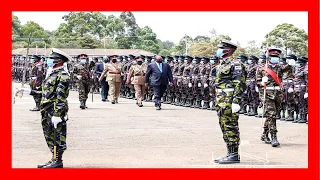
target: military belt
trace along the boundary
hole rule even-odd
[[[280,90],[280,87],[278,86],[269,86],[265,88],[268,90]]]
[[[120,74],[120,72],[109,72],[109,74]]]
[[[291,80],[284,80],[281,82],[294,82]]]
[[[254,79],[249,79],[251,80],[246,80],[246,82],[254,82],[256,80]]]
[[[133,75],[136,76],[145,76],[145,74],[135,74],[137,75]]]
[[[230,92],[234,91],[234,88],[225,88],[223,89],[217,89],[216,88],[217,92],[221,93],[219,92]]]
[[[305,87],[307,85],[295,85],[295,87]]]

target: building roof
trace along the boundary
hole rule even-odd
[[[80,54],[86,54],[89,56],[101,56],[120,55],[127,55],[131,54],[136,56],[139,55],[143,55],[152,56],[156,54],[144,50],[136,49],[73,49],[57,48],[60,50],[71,56],[76,56]],[[36,54],[42,56],[47,56],[51,53],[51,48],[46,49],[42,48],[29,48],[29,49],[28,55],[32,55]],[[12,55],[25,56],[27,53],[27,48],[20,48],[12,50]]]

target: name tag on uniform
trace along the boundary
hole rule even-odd
[[[241,66],[235,66],[235,70],[241,70],[242,69]]]

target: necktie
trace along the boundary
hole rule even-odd
[[[159,63],[159,69],[162,73],[162,63]]]

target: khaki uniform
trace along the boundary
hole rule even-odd
[[[140,65],[136,64],[136,65],[131,66],[129,70],[129,74],[127,78],[131,81],[131,84],[133,84],[135,89],[135,95],[137,99],[137,103],[140,104],[141,104],[142,99],[145,93],[145,75],[147,70],[147,66],[144,64]]]
[[[121,84],[121,74],[122,64],[119,62],[114,63],[110,62],[110,63],[105,65],[105,68],[100,77],[101,78],[99,80],[100,82],[108,71],[108,75],[106,79],[108,81],[109,87],[109,94],[112,102],[113,100],[117,101],[119,97]]]

